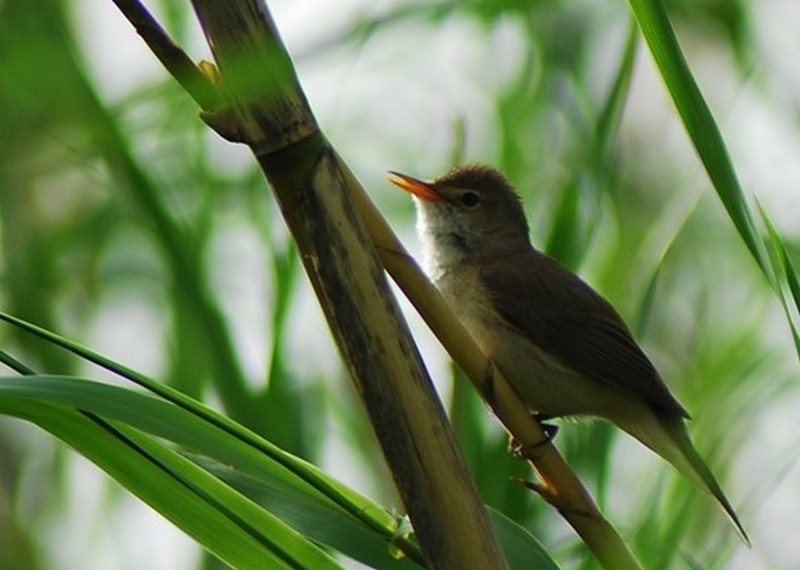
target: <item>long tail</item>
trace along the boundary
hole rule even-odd
[[[688,468],[675,462],[672,463],[682,472],[706,488],[715,498],[721,506],[736,529],[743,542],[749,547],[751,546],[749,538],[735,512],[708,466],[695,448],[689,436],[688,431],[682,418],[666,419],[659,418],[660,422],[682,455],[683,462],[688,463]]]
[[[683,419],[679,417],[674,418],[648,414],[651,421],[642,422],[641,417],[635,423],[625,422],[617,422],[620,427],[635,437],[669,462],[682,473],[714,496],[732,523],[743,542],[749,547],[751,546],[749,538],[735,512],[716,479],[692,443]]]

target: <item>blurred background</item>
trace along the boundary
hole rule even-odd
[[[504,170],[523,195],[535,243],[581,274],[616,305],[693,419],[689,428],[751,535],[753,550],[744,549],[714,503],[641,446],[602,423],[564,423],[555,442],[647,568],[791,569],[800,561],[799,381],[796,348],[780,305],[712,190],[644,44],[631,44],[631,13],[626,2],[601,0],[447,1],[282,0],[269,3],[319,123],[411,251],[418,254],[412,202],[384,180],[389,168],[430,179],[458,162],[487,162]],[[309,459],[363,493],[401,509],[365,417],[347,379],[271,194],[247,149],[220,139],[198,119],[195,105],[168,76],[110,1],[0,0],[0,308],[80,342],[211,403],[291,452]],[[800,237],[800,41],[800,5],[791,0],[666,0],[666,5],[691,67],[716,117],[745,190],[763,206],[795,255]],[[184,536],[85,460],[27,423],[0,417],[0,570],[214,568],[218,565]],[[595,568],[569,528],[536,497],[508,479],[531,476],[508,452],[505,433],[454,371],[438,343],[401,298],[426,362],[456,427],[485,500],[529,528],[566,568]],[[2,326],[0,344],[45,372],[106,378],[102,372]],[[150,1],[148,7],[195,60],[211,58],[187,1]]]

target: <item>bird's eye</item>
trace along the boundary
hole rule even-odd
[[[468,208],[473,208],[480,204],[481,200],[479,195],[473,192],[466,192],[460,196],[460,200],[461,204]]]

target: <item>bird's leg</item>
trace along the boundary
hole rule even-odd
[[[533,416],[535,420],[539,423],[546,436],[548,441],[552,441],[555,437],[559,431],[559,427],[556,425],[548,423],[544,423],[555,416],[552,416],[540,413],[534,413]]]
[[[524,444],[512,436],[510,440],[510,450],[513,455],[527,459],[531,457],[537,450],[552,442],[559,429],[556,425],[545,423],[541,421],[550,417],[537,413],[532,415],[536,421],[540,424],[545,436],[542,440],[532,443]]]

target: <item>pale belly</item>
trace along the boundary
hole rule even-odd
[[[491,359],[516,391],[525,405],[533,412],[549,417],[592,415],[609,418],[628,399],[628,395],[578,373],[546,353],[506,324],[485,301],[486,297],[477,285],[456,287],[445,278],[436,282],[452,307],[486,356]]]

